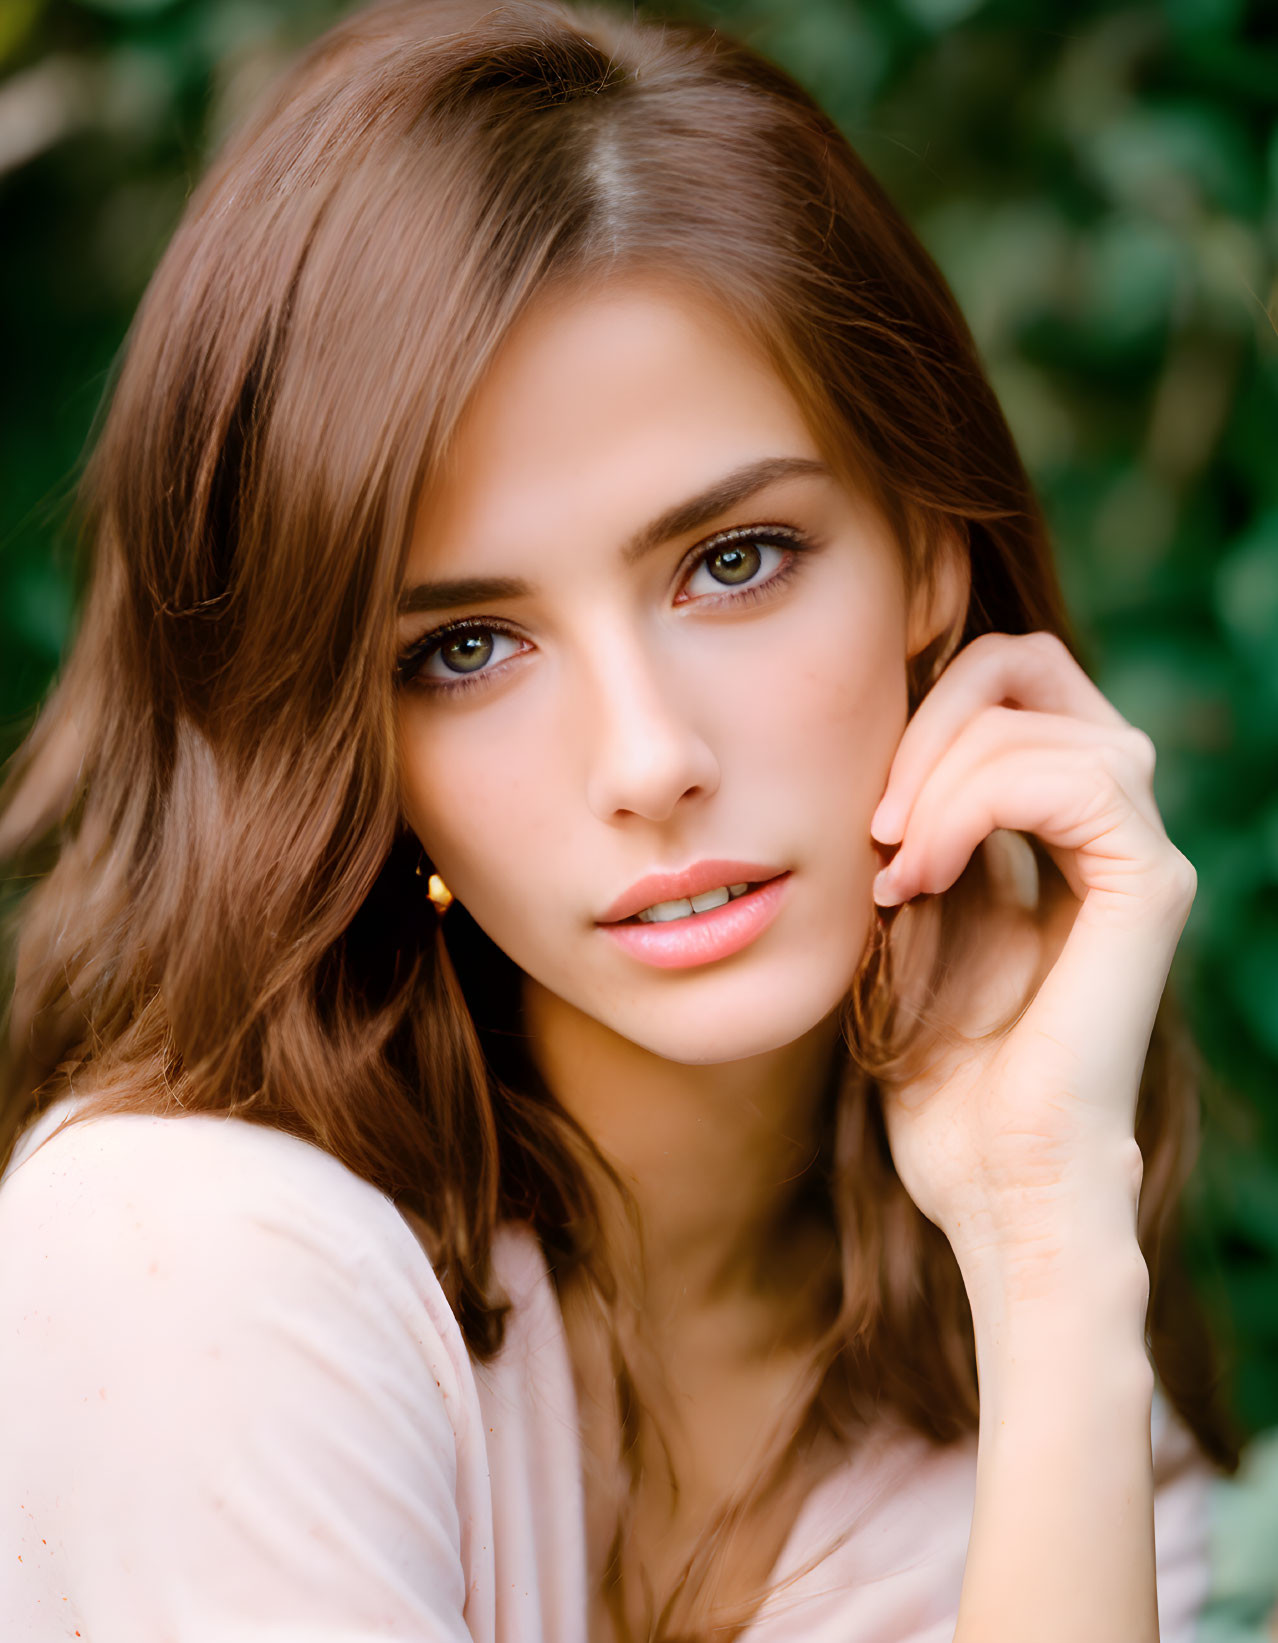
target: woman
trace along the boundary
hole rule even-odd
[[[1208,1395],[1208,1346],[1171,1261],[1175,1197],[1193,1158],[1194,1103],[1186,1052],[1157,1008],[1194,885],[1153,806],[1151,752],[1073,659],[1042,524],[1006,428],[940,275],[825,117],[777,70],[713,31],[552,4],[429,0],[359,13],[316,45],[198,189],[140,308],[85,483],[95,576],[67,670],[9,781],[5,849],[56,847],[23,912],[14,1001],[0,1241],[10,1548],[0,1602],[11,1635],[105,1639],[779,1639],[1154,1640],[1187,1640],[1203,1590],[1203,1490],[1237,1452]]]

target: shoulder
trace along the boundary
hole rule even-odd
[[[163,1116],[126,1112],[76,1117],[76,1102],[66,1099],[51,1108],[21,1136],[0,1184],[0,1223],[18,1216],[29,1224],[47,1215],[49,1231],[74,1220],[84,1230],[97,1223],[163,1230],[168,1237],[190,1236],[194,1242],[211,1219],[236,1248],[240,1237],[261,1244],[274,1230],[323,1239],[353,1252],[381,1244],[411,1266],[425,1262],[424,1252],[389,1198],[320,1147],[268,1125],[224,1115],[194,1114]]]
[[[121,1112],[79,1117],[75,1098],[62,1098],[20,1136],[2,1183],[7,1201],[56,1196],[61,1210],[104,1211],[126,1194],[142,1193],[148,1211],[180,1206],[183,1217],[206,1210],[226,1214],[262,1207],[262,1197],[283,1196],[291,1201],[321,1195],[341,1214],[375,1222],[394,1206],[384,1196],[319,1147],[270,1126],[229,1116],[192,1113],[168,1116]]]
[[[58,1546],[67,1585],[94,1598],[101,1618],[154,1610],[157,1638],[213,1625],[226,1638],[269,1610],[316,1625],[341,1622],[359,1637],[393,1621],[406,1634],[463,1639],[461,1615],[471,1583],[481,1577],[489,1534],[481,1417],[472,1368],[458,1327],[423,1248],[389,1199],[324,1151],[288,1134],[230,1117],[114,1114],[84,1119],[52,1134],[62,1113],[45,1115],[0,1183],[0,1478],[9,1498],[23,1501],[31,1551]],[[0,1577],[0,1613],[10,1595]]]
[[[140,1318],[218,1320],[226,1330],[261,1334],[268,1315],[279,1320],[282,1303],[336,1354],[375,1339],[400,1358],[435,1364],[441,1385],[469,1375],[465,1344],[423,1247],[389,1198],[321,1148],[277,1129],[231,1117],[193,1113],[172,1117],[117,1112],[58,1125],[74,1105],[65,1101],[46,1112],[21,1140],[0,1184],[0,1301],[26,1295],[42,1313],[55,1304],[88,1320],[98,1306]]]

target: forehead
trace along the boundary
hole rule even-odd
[[[458,425],[436,483],[425,498],[409,562],[413,571],[499,547],[506,558],[513,543],[543,541],[554,534],[620,540],[661,508],[752,461],[786,457],[819,459],[820,453],[799,405],[764,354],[724,311],[696,291],[666,282],[631,279],[582,294],[555,292],[538,299],[508,335]]]

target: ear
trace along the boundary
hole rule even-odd
[[[908,610],[907,651],[908,712],[912,715],[957,650],[966,622],[971,586],[970,554],[964,534],[948,527],[914,586]]]
[[[932,554],[927,569],[918,576],[910,600],[907,631],[907,655],[911,663],[926,660],[925,652],[930,654],[936,672],[947,663],[958,644],[965,625],[971,586],[970,556],[964,534],[948,526]]]

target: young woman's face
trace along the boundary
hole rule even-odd
[[[441,481],[424,500],[403,583],[399,717],[405,814],[449,888],[501,950],[553,994],[635,1043],[679,1063],[725,1062],[790,1044],[833,1011],[854,977],[872,919],[871,881],[879,864],[868,829],[907,717],[906,657],[924,641],[907,606],[897,549],[880,517],[827,473],[798,405],[769,365],[712,309],[676,288],[629,281],[577,299],[543,298],[511,335],[469,407]],[[682,891],[713,893],[656,921],[610,923],[639,903],[678,902]],[[640,885],[650,875],[677,875],[697,871],[691,885]],[[742,882],[764,886],[710,907]]]

